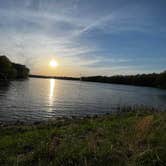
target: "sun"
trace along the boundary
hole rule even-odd
[[[57,61],[55,60],[51,60],[49,64],[52,68],[54,68],[58,66],[59,65]]]

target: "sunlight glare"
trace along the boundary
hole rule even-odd
[[[52,109],[54,98],[54,94],[55,84],[55,80],[54,79],[50,79],[50,87],[49,100],[49,107],[50,107],[49,111],[52,111]]]
[[[49,64],[51,67],[57,67],[58,66],[58,62],[55,60],[51,60]]]

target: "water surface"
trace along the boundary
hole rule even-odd
[[[56,117],[67,116],[83,116],[88,115],[101,114],[109,112],[116,111],[119,106],[128,105],[144,105],[150,107],[155,107],[161,109],[166,109],[166,90],[156,89],[157,88],[141,87],[131,86],[111,84],[96,83],[88,82],[74,81],[50,79],[44,79],[30,78],[29,80],[23,81],[14,81],[7,87],[0,87],[0,121],[15,121],[19,120],[24,121],[38,121],[45,120]]]

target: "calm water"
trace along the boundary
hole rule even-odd
[[[50,118],[65,116],[80,116],[98,114],[102,114],[107,112],[116,111],[118,106],[129,105],[143,105],[153,107],[157,107],[162,109],[166,109],[166,90],[162,90],[153,88],[119,85],[96,83],[85,82],[75,81],[59,80],[49,79],[40,79],[30,78],[29,80],[23,81],[13,81],[9,86],[4,88],[0,87],[0,121],[14,121],[18,120],[25,121],[31,121],[46,120]]]

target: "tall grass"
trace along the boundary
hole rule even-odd
[[[140,108],[130,108],[129,107],[121,109],[121,113],[96,117],[92,117],[81,119],[77,118],[73,119],[60,119],[55,121],[51,121],[47,123],[32,125],[8,125],[0,127],[0,165],[4,166],[9,165],[14,166],[31,165],[50,166],[54,165],[61,166],[91,166],[96,165],[126,166],[124,165],[133,166],[156,166],[165,165],[166,161],[165,157],[166,155],[166,112],[155,111],[154,109]]]

